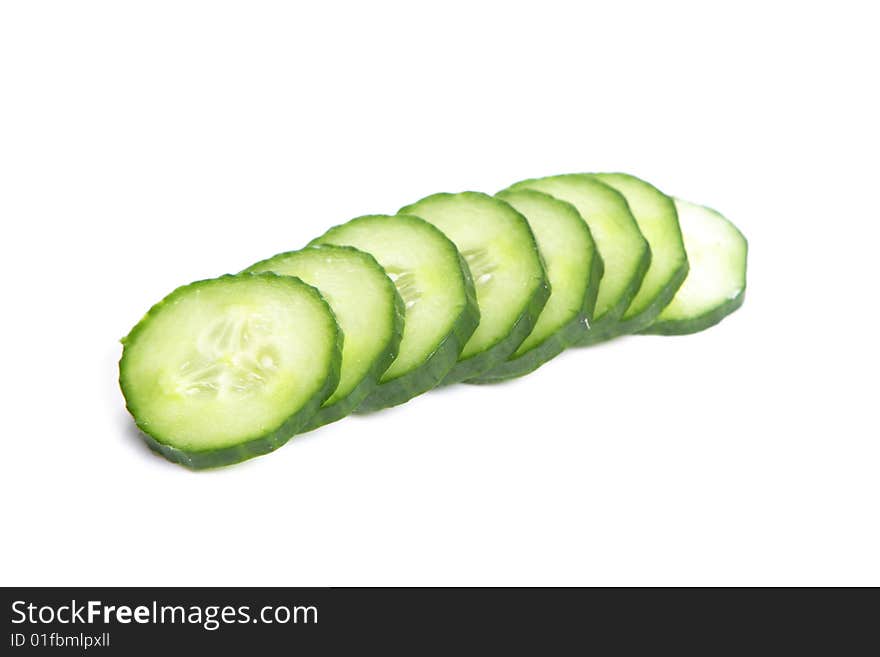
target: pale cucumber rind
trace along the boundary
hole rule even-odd
[[[250,266],[245,272],[253,273],[271,271],[280,275],[294,276],[317,288],[333,310],[344,336],[340,381],[335,391],[312,417],[304,430],[310,430],[338,420],[353,412],[376,387],[380,378],[397,356],[404,325],[404,305],[397,289],[382,267],[370,254],[348,246],[322,245],[279,254]]]
[[[635,220],[623,195],[590,175],[591,174],[566,174],[526,180],[515,183],[507,189],[531,189],[549,194],[574,206],[588,225],[603,262],[604,270],[597,298],[594,321],[579,343],[583,346],[606,340],[618,334],[618,323],[637,294],[651,261],[650,249]]]
[[[572,205],[541,192],[525,189],[501,192],[498,196],[514,207],[528,220],[537,241],[549,279],[551,294],[532,332],[507,361],[467,383],[496,383],[525,375],[533,371],[579,341],[585,332],[587,323],[591,320],[603,267],[602,262],[587,225]]]
[[[310,245],[329,244],[348,245],[370,253],[396,283],[406,306],[403,333],[398,356],[382,377],[379,384],[358,407],[357,412],[369,412],[400,404],[437,386],[455,365],[464,346],[479,324],[479,313],[473,285],[467,268],[453,242],[433,225],[417,217],[402,215],[367,215],[335,227],[313,241]]]
[[[531,332],[550,294],[550,289],[534,236],[526,219],[505,201],[479,192],[463,192],[455,194],[441,193],[431,195],[401,209],[399,213],[418,216],[434,225],[450,238],[466,261],[475,286],[480,315],[480,324],[465,346],[458,362],[445,378],[443,384],[459,382],[481,375],[505,362]]]
[[[650,325],[670,302],[686,277],[688,270],[688,262],[674,201],[651,184],[632,175],[623,173],[596,173],[594,177],[618,191],[625,197],[631,212],[650,247],[651,257],[649,267],[634,298],[618,322],[614,332],[619,335],[636,333]]]
[[[295,278],[264,273],[233,275],[195,282],[178,288],[152,307],[123,340],[123,353],[120,363],[120,384],[127,406],[147,444],[168,459],[193,469],[201,469],[232,464],[273,451],[305,428],[310,419],[338,385],[343,337],[331,309],[316,289]],[[219,316],[209,307],[204,312],[204,324],[197,304],[204,296],[229,298],[228,306],[248,317],[258,299],[272,301],[276,308],[295,308],[310,335],[320,336],[301,347],[295,319],[281,327],[285,332],[276,339],[308,353],[308,383],[301,385],[298,379],[286,376],[278,399],[256,397],[273,420],[267,424],[264,417],[243,418],[241,427],[234,425],[240,434],[206,438],[169,428],[173,421],[155,419],[164,413],[163,405],[170,404],[190,427],[226,426],[225,420],[242,411],[243,416],[252,412],[254,398],[240,398],[224,410],[222,400],[190,401],[184,395],[163,391],[162,369],[178,365],[176,357],[164,363],[165,348],[174,356],[176,349],[187,349],[198,342],[198,336],[176,325],[175,319],[180,315],[180,324],[192,323],[191,329],[204,328]],[[287,398],[286,389],[296,393]],[[200,412],[203,407],[215,412]]]
[[[688,275],[670,303],[660,314],[654,324],[643,330],[643,334],[680,335],[698,332],[715,325],[742,305],[745,297],[748,245],[746,239],[736,226],[717,211],[679,199],[674,198],[690,265]]]

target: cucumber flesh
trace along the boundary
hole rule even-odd
[[[311,244],[332,244],[352,246],[373,255],[395,284],[405,304],[405,321],[398,356],[382,376],[379,384],[359,406],[358,411],[365,412],[399,404],[438,385],[456,363],[463,347],[480,321],[472,280],[455,245],[437,228],[417,217],[401,215],[372,215],[354,219],[345,224],[332,228]]]
[[[120,383],[128,408],[150,446],[171,460],[196,469],[235,463],[274,450],[304,428],[307,422],[338,385],[341,357],[342,337],[330,307],[315,289],[296,278],[269,274],[228,276],[181,286],[152,308],[123,341],[124,347],[120,367]]]
[[[582,338],[592,314],[602,273],[602,263],[587,225],[573,206],[541,192],[525,189],[502,192],[497,195],[526,217],[536,238],[549,280],[551,294],[531,333],[507,361],[475,379],[470,379],[468,383],[492,383],[524,375],[536,369]]]
[[[654,186],[629,174],[617,173],[594,174],[595,178],[617,190],[624,196],[641,232],[649,244],[651,255],[650,264],[638,292],[617,324],[616,334],[625,334],[637,332],[649,326],[669,303],[687,275],[688,263],[674,202]]]
[[[310,429],[338,420],[355,410],[374,388],[397,355],[404,324],[404,306],[395,286],[384,270],[371,255],[352,247],[325,245],[280,254],[249,267],[246,272],[271,271],[281,275],[295,276],[317,288],[331,307],[344,334],[340,380],[335,391],[308,423]]]
[[[453,241],[466,261],[475,286],[480,315],[479,326],[465,346],[459,361],[443,381],[447,384],[462,381],[482,374],[505,362],[531,332],[549,296],[550,290],[534,236],[525,218],[511,206],[499,199],[475,191],[455,194],[442,193],[427,197],[400,210],[401,214],[416,215],[436,226]]]
[[[588,345],[615,336],[617,325],[638,291],[650,263],[651,256],[648,244],[642,235],[623,195],[588,174],[566,174],[522,181],[514,184],[509,189],[531,189],[549,194],[574,206],[588,225],[604,265],[604,272],[599,287],[593,322],[579,344]]]
[[[641,332],[647,334],[680,335],[701,331],[719,322],[743,304],[746,286],[747,242],[744,236],[730,221],[714,210],[678,199],[674,199],[690,266],[689,273],[670,303],[659,315],[656,322]]]

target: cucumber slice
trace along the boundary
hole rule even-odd
[[[482,374],[505,362],[531,332],[549,296],[550,290],[534,236],[525,218],[505,201],[477,192],[465,192],[456,194],[440,193],[425,198],[400,210],[402,214],[416,215],[435,225],[453,241],[466,261],[475,285],[480,315],[479,326],[464,348],[459,361],[443,381],[447,384],[465,380]]]
[[[280,254],[249,267],[246,272],[271,271],[281,275],[295,276],[317,288],[332,308],[344,336],[340,381],[335,391],[308,423],[307,428],[312,429],[337,420],[351,413],[378,384],[380,378],[397,356],[404,323],[404,306],[395,286],[384,270],[371,255],[352,247],[325,245]]]
[[[730,221],[714,210],[678,199],[674,199],[690,266],[690,272],[670,303],[660,314],[655,323],[641,332],[647,334],[679,335],[697,332],[712,327],[743,304],[746,286],[747,242],[744,236]]]
[[[507,361],[475,379],[470,379],[468,383],[492,383],[524,375],[536,369],[582,338],[594,308],[603,266],[587,225],[573,206],[541,192],[525,189],[501,192],[498,196],[526,217],[535,236],[549,279],[551,294],[531,333]]]
[[[338,385],[343,338],[330,308],[316,289],[295,278],[266,274],[228,276],[197,282],[178,288],[151,309],[123,340],[124,347],[120,367],[120,383],[128,408],[151,447],[173,461],[198,469],[235,463],[276,449],[301,430]]]
[[[622,173],[598,173],[593,177],[614,188],[624,196],[641,232],[649,244],[651,255],[650,265],[635,297],[617,324],[616,330],[618,334],[635,333],[650,325],[669,303],[684,280],[688,270],[688,263],[674,202],[654,186],[636,177]]]
[[[372,254],[394,282],[405,304],[405,324],[397,358],[381,377],[379,386],[372,391],[358,408],[359,412],[372,411],[402,403],[436,386],[456,363],[463,347],[479,324],[479,313],[472,281],[456,247],[440,230],[418,217],[399,215],[371,215],[357,218],[331,229],[311,244],[332,244],[352,246]]]
[[[543,192],[573,204],[589,227],[604,265],[604,272],[599,287],[593,322],[579,344],[588,345],[617,335],[617,325],[638,291],[650,263],[650,248],[642,235],[623,195],[588,174],[565,174],[514,183],[509,189],[531,189]]]

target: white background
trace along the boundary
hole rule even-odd
[[[869,3],[539,2],[346,3],[174,2],[4,2],[0,11],[0,258],[2,280],[1,584],[432,585],[880,584],[880,450],[877,424],[878,82],[879,49]],[[219,471],[193,473],[153,455],[138,441],[115,381],[120,339],[150,305],[180,284],[242,268],[275,252],[297,248],[332,225],[360,214],[391,211],[435,191],[496,190],[524,177],[588,170],[628,170],[672,193],[724,211],[750,238],[749,291],[743,309],[706,333],[679,338],[635,337],[567,353],[529,377],[498,387],[455,386],[370,417],[350,418],[301,438],[271,455]]]

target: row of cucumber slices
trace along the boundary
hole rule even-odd
[[[713,210],[668,197],[648,183],[625,173],[560,175],[522,181],[493,196],[475,192],[433,195],[401,209],[397,215],[365,215],[333,228],[301,250],[286,252],[255,264],[243,272],[180,287],[154,306],[124,339],[119,379],[128,408],[150,446],[170,459],[195,469],[225,465],[274,450],[294,435],[356,413],[400,404],[434,387],[455,382],[490,383],[527,374],[571,346],[583,346],[631,333],[684,334],[706,329],[740,306],[744,299],[747,243],[735,226]]]

